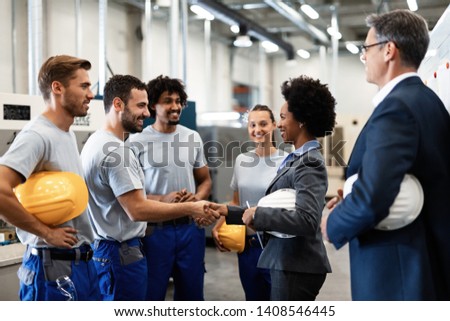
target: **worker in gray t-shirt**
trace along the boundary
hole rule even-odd
[[[160,76],[148,82],[149,104],[151,116],[155,118],[155,123],[145,128],[143,132],[130,138],[134,146],[139,150],[139,159],[145,175],[145,187],[148,197],[165,202],[181,202],[206,200],[209,196],[212,184],[203,152],[203,143],[198,133],[190,129],[178,124],[182,108],[187,104],[187,95],[181,80]],[[149,225],[147,234],[143,241],[148,264],[148,287],[147,300],[164,300],[171,276],[174,282],[174,300],[204,300],[203,289],[205,269],[204,265],[205,247],[206,242],[204,229],[199,227],[190,219],[183,218],[175,220],[167,220],[161,223]]]
[[[220,215],[209,210],[207,202],[189,202],[177,204],[169,204],[147,199],[144,187],[144,175],[134,151],[126,142],[129,134],[142,131],[144,119],[149,116],[146,85],[138,79],[132,76],[116,75],[109,79],[104,88],[104,104],[106,115],[106,121],[104,127],[93,134],[86,143],[82,152],[82,160],[85,178],[89,189],[89,213],[95,233],[94,252],[94,261],[100,281],[100,289],[104,300],[144,300],[147,288],[147,262],[141,250],[141,239],[145,234],[147,221],[156,222],[190,216],[197,218],[204,218],[211,223]]]
[[[41,67],[38,80],[45,104],[44,112],[26,125],[16,138],[8,151],[0,160],[0,217],[16,227],[19,240],[27,247],[18,275],[20,280],[20,289],[19,296],[21,300],[63,300],[67,298],[57,289],[56,278],[69,275],[75,286],[76,293],[71,293],[72,299],[85,300],[100,300],[97,277],[92,259],[92,251],[89,244],[93,241],[93,234],[86,211],[59,226],[47,226],[25,210],[14,195],[13,190],[16,186],[28,180],[32,174],[46,171],[69,172],[82,176],[82,169],[74,133],[70,129],[75,116],[87,116],[88,104],[95,97],[91,91],[88,70],[92,67],[89,61],[65,55],[49,57]],[[46,199],[50,207],[52,202]]]

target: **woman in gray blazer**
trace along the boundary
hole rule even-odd
[[[296,150],[287,156],[267,190],[266,195],[285,188],[295,189],[295,210],[290,210],[282,208],[254,207],[246,210],[242,208],[229,206],[219,209],[227,218],[227,223],[233,224],[244,223],[250,227],[259,231],[275,231],[279,233],[266,233],[268,240],[258,263],[258,267],[270,269],[272,282],[271,300],[315,300],[326,278],[326,274],[332,272],[321,235],[320,224],[328,183],[325,163],[320,150],[320,145],[316,138],[331,134],[335,124],[335,100],[326,86],[315,80],[305,76],[301,76],[283,83],[282,91],[285,101],[281,109],[278,127],[284,141],[292,143]]]

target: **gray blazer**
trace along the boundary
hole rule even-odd
[[[296,189],[296,211],[290,211],[280,208],[271,208],[257,207],[255,214],[254,226],[259,231],[276,231],[288,234],[296,235],[296,237],[283,239],[267,234],[270,238],[259,259],[258,267],[278,270],[282,270],[305,273],[330,273],[331,269],[323,242],[320,227],[322,213],[325,203],[325,197],[327,189],[327,174],[323,157],[317,149],[313,149],[300,156],[294,155],[280,171],[270,184],[266,192],[266,195],[280,189],[287,188]],[[229,207],[229,213],[227,217],[227,224],[242,224],[242,211],[235,207]]]

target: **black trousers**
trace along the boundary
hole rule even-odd
[[[326,273],[322,274],[303,273],[279,270],[270,270],[271,280],[272,283],[271,288],[271,301],[314,301],[326,279]]]

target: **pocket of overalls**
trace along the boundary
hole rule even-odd
[[[72,261],[66,260],[53,260],[52,259],[51,264],[46,265],[45,263],[44,265],[44,269],[46,280],[47,281],[52,282],[56,282],[56,278],[57,279],[61,276],[62,276],[66,275],[70,277],[72,273]]]
[[[98,277],[99,282],[99,286],[101,294],[105,295],[109,295],[113,294],[115,281],[111,260],[107,258],[100,258],[94,256],[93,259],[96,269]]]
[[[141,260],[145,257],[144,256],[139,246],[134,246],[130,247],[125,243],[123,243],[121,247],[119,249],[119,253],[121,265],[128,265]]]
[[[17,273],[20,282],[27,286],[31,285],[33,282],[35,274],[35,272],[21,265]]]
[[[22,265],[21,265],[17,272],[18,277],[21,284],[19,295],[21,301],[27,301],[34,300],[35,298],[35,292],[33,284],[35,275],[35,271],[33,271]]]

